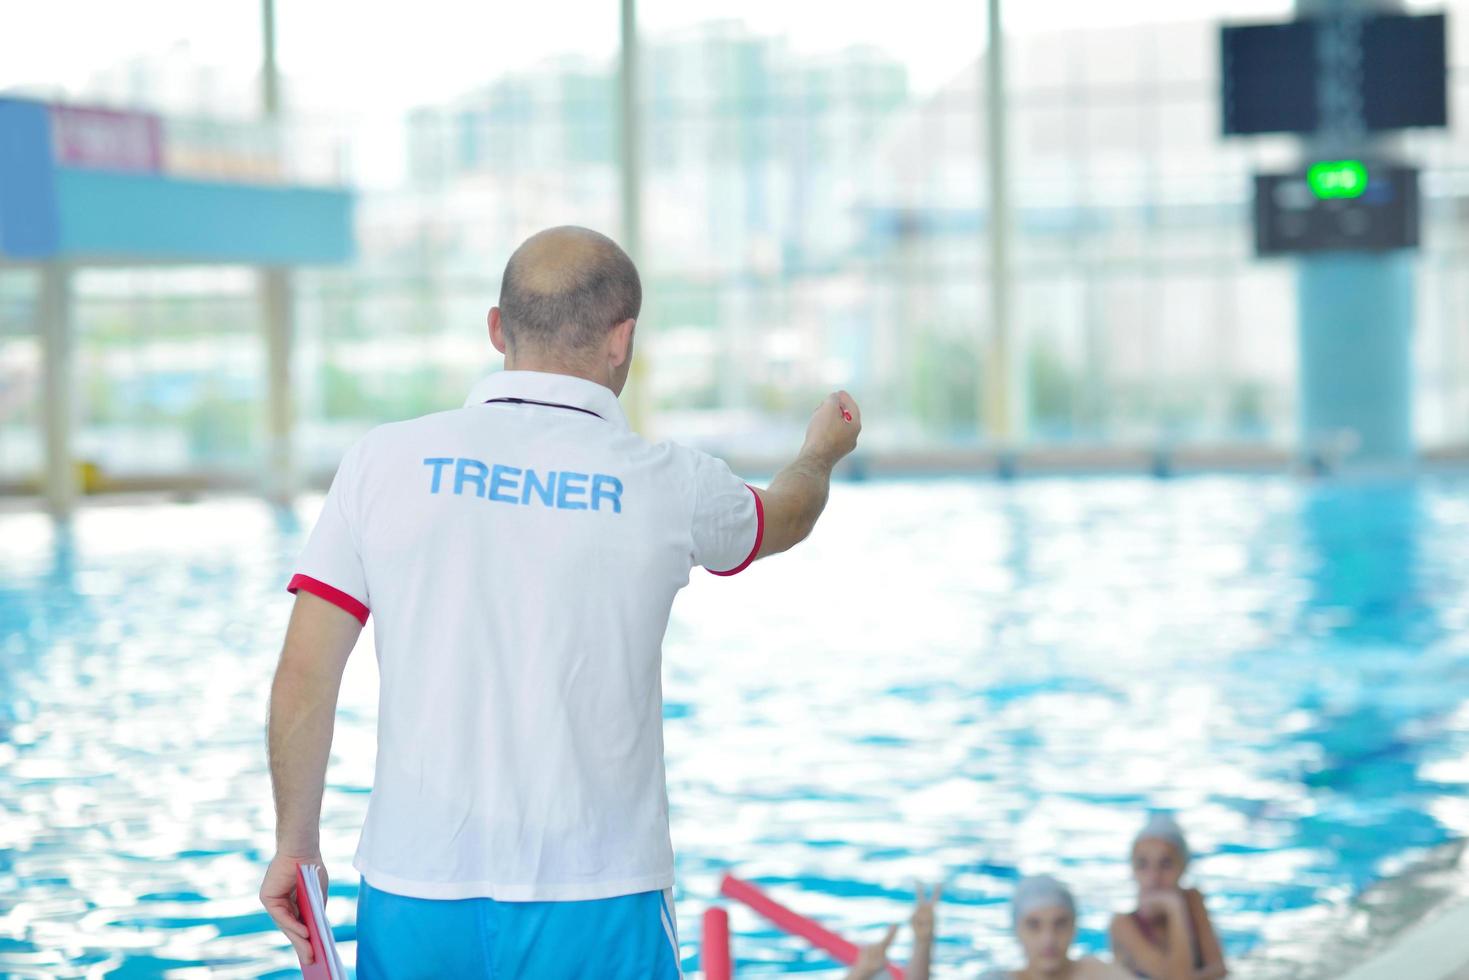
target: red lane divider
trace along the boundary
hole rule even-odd
[[[705,980],[732,980],[732,960],[730,946],[728,912],[722,907],[712,907],[705,910],[703,918],[703,931],[700,952],[700,965]]]
[[[849,966],[856,962],[859,954],[859,947],[816,922],[781,905],[761,892],[757,887],[727,873],[721,883],[721,893],[731,899],[742,903],[784,931],[807,941],[831,955],[842,964]],[[888,970],[894,980],[904,980],[904,970],[890,963]]]

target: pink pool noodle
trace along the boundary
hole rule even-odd
[[[721,883],[721,893],[727,897],[742,903],[787,933],[804,939],[845,965],[852,965],[858,959],[859,947],[815,922],[775,902],[753,885],[726,873]],[[888,970],[894,980],[904,980],[904,973],[900,967],[890,964]]]
[[[732,963],[730,945],[728,914],[724,908],[712,907],[704,911],[702,942],[700,952],[700,964],[705,980],[732,980]]]

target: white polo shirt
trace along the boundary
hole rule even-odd
[[[753,560],[763,533],[760,499],[717,458],[670,443],[649,443],[630,430],[612,390],[585,379],[542,372],[502,371],[480,380],[461,408],[375,427],[347,450],[288,587],[320,595],[374,625],[381,682],[375,781],[354,865],[374,887],[403,895],[447,899],[482,896],[508,901],[594,899],[670,887],[673,881],[662,741],[661,646],[673,599],[696,564],[722,575],[738,572]]]

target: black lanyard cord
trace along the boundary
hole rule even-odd
[[[487,399],[483,404],[498,403],[528,404],[556,408],[566,409],[584,413],[599,418],[603,418],[600,414],[588,409],[577,406],[539,401],[530,399],[511,397]]]

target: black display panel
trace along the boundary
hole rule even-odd
[[[1362,26],[1362,101],[1364,122],[1370,131],[1416,127],[1442,127],[1447,125],[1447,105],[1446,24],[1444,14],[1419,16],[1380,16],[1367,19]]]
[[[1273,133],[1313,133],[1322,128],[1318,78],[1328,67],[1321,61],[1319,35],[1331,27],[1330,20],[1304,19],[1279,24],[1222,26],[1221,31],[1221,98],[1223,134],[1230,135]],[[1359,66],[1344,81],[1356,91],[1348,101],[1361,105],[1361,124],[1368,130],[1392,130],[1413,127],[1442,127],[1447,125],[1446,17],[1442,14],[1417,15],[1380,14],[1361,17],[1359,39],[1360,49],[1345,56],[1340,63]]]
[[[1317,63],[1315,23],[1307,20],[1279,24],[1223,27],[1221,35],[1222,101],[1223,130],[1226,135],[1314,131],[1318,126]]]
[[[1309,178],[1310,169],[1288,174],[1256,174],[1254,216],[1256,253],[1261,256],[1283,255],[1330,251],[1380,251],[1416,247],[1419,242],[1418,171],[1412,167],[1356,164],[1365,172],[1360,187],[1346,194],[1340,184],[1335,190]]]

